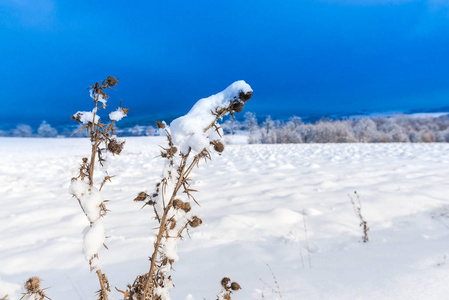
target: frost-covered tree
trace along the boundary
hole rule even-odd
[[[354,134],[356,138],[359,142],[372,142],[373,137],[376,135],[377,131],[377,126],[375,122],[371,119],[369,118],[362,118],[355,121],[352,126]]]
[[[258,124],[257,119],[255,114],[251,112],[247,112],[244,116],[244,125],[245,129],[249,131],[249,133],[248,142],[251,144],[256,142],[255,134],[259,127]]]
[[[45,121],[43,121],[40,125],[37,131],[37,133],[39,137],[56,137],[57,135],[57,130]]]
[[[32,135],[32,130],[31,126],[24,124],[20,124],[16,126],[16,128],[11,130],[11,136],[16,137],[31,137]]]
[[[443,131],[436,132],[435,135],[436,142],[449,142],[449,129],[447,129]]]
[[[275,124],[271,117],[272,116],[267,116],[265,120],[262,125],[262,129],[265,134],[269,134],[270,131],[274,129],[274,124]]]
[[[154,136],[156,132],[155,128],[152,126],[147,126],[145,129],[145,135],[148,136]]]
[[[228,134],[234,135],[239,128],[240,126],[239,122],[235,120],[229,119],[222,124],[223,131]]]
[[[275,127],[275,123],[271,118],[271,116],[267,116],[266,120],[262,123],[260,141],[265,144],[272,144],[277,143],[277,131]]]
[[[129,133],[131,134],[129,135],[136,136],[141,136],[143,132],[142,128],[140,127],[142,126],[136,125],[134,127],[130,128]]]
[[[392,143],[393,142],[410,142],[408,135],[405,133],[403,128],[399,125],[398,125],[394,119],[388,118],[390,119],[386,119],[378,128],[380,132],[381,131],[390,135]]]

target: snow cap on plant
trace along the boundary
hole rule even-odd
[[[221,92],[206,98],[200,99],[187,114],[174,120],[170,124],[171,136],[175,145],[179,146],[181,153],[186,154],[190,149],[199,154],[204,149],[208,149],[211,142],[222,136],[222,129],[215,123],[224,116],[240,109],[252,96],[252,89],[244,80],[235,82]]]

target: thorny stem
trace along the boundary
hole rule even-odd
[[[93,184],[93,180],[94,168],[95,162],[96,150],[98,146],[98,128],[96,124],[95,123],[95,119],[97,114],[99,93],[96,93],[94,101],[95,103],[93,118],[91,125],[91,142],[93,142],[91,150],[91,157],[89,169],[89,184],[92,188]]]
[[[91,122],[90,121],[86,127],[82,126],[82,129],[86,129],[90,132],[91,148],[91,157],[89,163],[87,159],[83,159],[83,164],[80,169],[80,176],[82,181],[84,177],[88,177],[89,183],[89,190],[92,190],[94,183],[94,174],[96,157],[98,156],[98,160],[101,166],[102,164],[101,150],[99,147],[102,142],[108,147],[107,141],[109,140],[110,132],[114,133],[114,120],[110,123],[106,129],[102,123],[96,122],[97,112],[99,108],[98,103],[100,99],[100,96],[107,99],[107,94],[103,93],[103,89],[113,89],[109,86],[115,86],[118,82],[114,77],[110,76],[101,83],[101,86],[97,81],[93,86],[89,87],[94,96],[94,102],[95,106],[93,110],[93,116]],[[109,285],[106,277],[99,268],[96,271],[101,288],[99,292],[99,299],[108,300],[108,296],[107,291],[109,291]],[[88,216],[79,198],[77,199],[80,206],[86,216]],[[102,188],[106,180],[111,178],[110,176],[106,176],[99,190]],[[101,209],[106,211],[105,207],[101,203]],[[98,252],[92,257],[98,259]],[[106,105],[103,101],[102,109],[106,107]],[[75,118],[81,125],[81,120]],[[90,222],[90,226],[91,228],[94,222]],[[100,217],[102,217],[102,213],[100,211]]]
[[[99,93],[96,93],[94,101],[95,102],[95,106],[91,128],[91,141],[93,142],[91,150],[91,157],[89,169],[89,184],[91,188],[94,183],[93,178],[94,172],[95,160],[97,152],[97,148],[99,144],[99,126],[95,124],[95,119],[97,114],[98,104]],[[101,289],[102,299],[104,300],[108,300],[108,296],[103,277],[101,270],[97,270],[96,273],[98,277]],[[98,253],[94,256],[98,258]],[[92,226],[92,223],[89,225]]]
[[[179,177],[175,188],[168,204],[165,208],[160,224],[159,230],[156,241],[154,245],[155,250],[154,251],[151,258],[151,262],[150,269],[148,273],[148,277],[144,289],[144,294],[143,299],[147,298],[153,278],[153,274],[155,269],[155,265],[158,253],[158,249],[162,239],[164,233],[166,228],[166,223],[169,211],[173,204],[173,200],[174,200],[182,184],[182,182],[185,176],[185,168],[187,163],[187,159],[191,151],[185,156],[183,156],[181,169]],[[190,165],[189,168],[190,170]]]
[[[109,299],[108,298],[108,297],[105,285],[103,281],[103,275],[101,271],[102,270],[97,270],[96,273],[99,279],[101,290],[102,298],[100,299],[105,300]],[[98,255],[97,256],[98,258]]]
[[[204,129],[204,132],[206,132],[215,125],[217,121],[229,112],[229,110],[228,109],[224,109],[220,112],[218,112],[214,115],[216,115],[215,119],[209,126]]]

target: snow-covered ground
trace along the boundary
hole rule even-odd
[[[200,191],[196,197],[202,206],[192,208],[203,220],[203,225],[190,231],[190,237],[178,244],[180,260],[174,264],[172,300],[214,300],[220,289],[220,280],[225,274],[244,288],[234,295],[233,299],[395,299],[448,299],[449,289],[449,144],[296,144],[292,145],[229,145],[221,156],[214,154],[212,162],[203,163],[193,172],[194,188]],[[93,299],[98,286],[96,275],[91,273],[82,253],[82,230],[88,223],[77,202],[68,193],[70,178],[76,175],[79,162],[89,152],[90,142],[86,139],[24,139],[0,138],[0,297],[9,292],[11,300],[20,298],[20,285],[29,277],[35,275],[42,277],[49,297],[53,299]],[[100,257],[112,286],[122,289],[138,275],[148,271],[148,257],[153,249],[155,223],[152,210],[132,201],[140,191],[151,191],[162,171],[162,160],[157,156],[164,139],[157,137],[128,138],[123,154],[114,158],[109,167],[110,174],[117,176],[102,189],[110,211],[105,220],[108,250],[100,250]],[[348,195],[353,195],[355,190],[360,197],[362,214],[370,227],[368,243],[361,243],[362,232]],[[114,299],[121,299],[116,291]],[[10,294],[16,289],[15,297]]]

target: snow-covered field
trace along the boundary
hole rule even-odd
[[[172,299],[177,300],[214,300],[220,289],[220,280],[225,274],[244,287],[232,299],[396,299],[448,299],[449,292],[449,235],[449,144],[297,144],[293,145],[228,145],[222,156],[214,154],[212,162],[203,163],[193,172],[194,188],[200,191],[196,197],[202,207],[194,206],[194,210],[203,220],[203,225],[190,231],[190,237],[178,244],[180,260],[174,264]],[[34,274],[42,277],[50,299],[93,299],[98,286],[96,275],[91,273],[82,253],[82,230],[88,223],[77,202],[68,193],[70,178],[76,175],[79,162],[91,149],[88,139],[24,139],[0,138],[0,295],[10,293],[10,299],[20,299],[21,288],[17,286]],[[102,190],[111,211],[105,219],[108,250],[101,250],[100,257],[112,286],[122,289],[138,275],[148,271],[148,258],[153,249],[155,223],[152,210],[132,201],[140,191],[151,191],[162,171],[162,160],[156,157],[164,140],[157,137],[128,138],[123,154],[114,158],[109,167],[110,174],[117,176]],[[355,192],[360,196],[362,213],[370,228],[368,243],[361,243],[362,232],[348,195]],[[116,291],[114,299],[121,299]],[[10,292],[16,289],[15,298]]]

